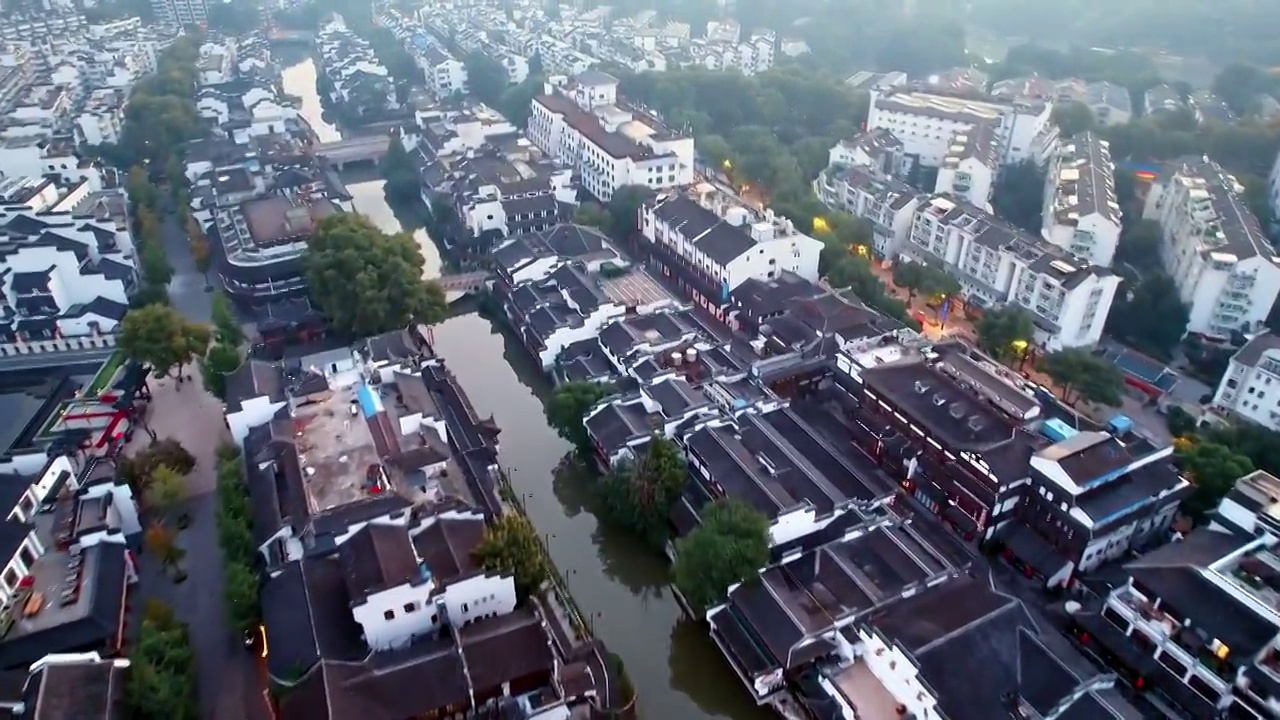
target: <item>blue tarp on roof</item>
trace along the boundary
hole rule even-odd
[[[1126,374],[1165,392],[1170,391],[1178,380],[1176,373],[1164,365],[1150,358],[1135,352],[1123,349],[1112,349],[1105,352],[1103,356],[1112,362]]]

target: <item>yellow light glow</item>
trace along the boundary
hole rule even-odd
[[[826,232],[830,231],[830,227],[825,218],[818,216],[813,219],[812,227],[814,232]]]
[[[1026,349],[1030,344],[1025,340],[1016,340],[1011,343],[1011,347],[1018,351],[1022,351]]]
[[[726,170],[732,169],[733,165],[729,159],[725,159],[722,163],[722,167]]]
[[[260,657],[264,659],[268,657],[268,644],[264,625],[260,624],[258,627],[258,631],[261,639],[261,646]]]

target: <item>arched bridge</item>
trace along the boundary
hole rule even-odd
[[[493,277],[491,273],[484,271],[474,271],[449,275],[445,275],[435,279],[445,292],[466,293],[476,292],[485,289],[488,283]]]
[[[390,135],[384,134],[359,136],[332,142],[319,144],[313,147],[314,154],[325,158],[339,170],[349,163],[358,162],[379,161],[387,151],[391,140]]]

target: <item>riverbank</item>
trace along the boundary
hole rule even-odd
[[[493,416],[501,428],[499,459],[528,515],[540,533],[590,631],[621,658],[638,695],[641,718],[763,720],[774,716],[755,705],[702,626],[687,619],[667,587],[669,572],[666,560],[636,539],[597,520],[589,478],[556,471],[571,448],[544,420],[543,404],[552,389],[549,380],[535,367],[516,338],[477,312],[461,312],[433,328],[434,345],[481,416]],[[283,69],[285,91],[303,97],[302,112],[324,142],[340,139],[342,131],[326,122],[316,92],[314,59],[299,55],[298,62]],[[387,232],[411,230],[386,202],[380,177],[369,169],[348,187],[358,209]],[[446,264],[435,242],[415,230],[424,254],[426,275],[438,275]]]

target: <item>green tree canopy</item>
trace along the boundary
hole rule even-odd
[[[1123,286],[1118,293],[1107,320],[1107,329],[1112,335],[1157,358],[1167,359],[1183,337],[1189,320],[1189,312],[1180,299],[1178,288],[1172,278],[1161,272],[1151,272],[1126,294]]]
[[[1039,235],[1042,228],[1042,216],[1044,197],[1045,173],[1032,161],[1025,161],[1002,168],[993,191],[992,204],[996,214],[1022,229],[1034,235]]]
[[[606,233],[610,232],[612,225],[612,218],[606,209],[596,202],[582,202],[573,212],[573,223],[593,227]]]
[[[212,300],[211,321],[215,334],[215,338],[218,343],[237,347],[243,343],[244,339],[243,329],[236,317],[234,309],[230,300],[224,293],[219,292],[214,294]]]
[[[1081,399],[1115,408],[1121,404],[1124,382],[1122,373],[1115,364],[1086,350],[1072,348],[1045,355],[1038,362],[1039,369],[1051,377],[1064,390],[1064,400],[1073,404]]]
[[[498,109],[509,85],[507,72],[500,62],[481,50],[474,50],[466,55],[463,62],[467,72],[467,85],[471,95],[487,105]]]
[[[1156,220],[1140,219],[1135,222],[1126,223],[1117,246],[1114,262],[1120,264],[1126,264],[1141,271],[1160,268],[1160,251],[1163,241],[1161,226]]]
[[[639,185],[625,185],[616,189],[605,206],[610,216],[611,223],[609,232],[619,239],[625,239],[632,234],[638,231],[638,215],[640,207],[653,193],[649,188]]]
[[[1062,135],[1067,138],[1093,129],[1095,120],[1092,109],[1083,103],[1075,101],[1056,104],[1052,112],[1052,119],[1058,126]]]
[[[513,575],[518,595],[523,598],[527,598],[537,592],[549,578],[553,570],[540,542],[537,530],[525,516],[515,513],[509,513],[496,519],[486,530],[480,542],[473,551],[474,558],[485,570]]]
[[[1177,456],[1178,464],[1194,487],[1193,492],[1182,504],[1182,511],[1194,518],[1200,518],[1217,507],[1222,498],[1230,491],[1238,478],[1254,470],[1254,466],[1248,457],[1237,453],[1227,446],[1209,441],[1198,440],[1189,442],[1181,441]]]
[[[524,129],[532,112],[532,103],[535,98],[543,93],[545,80],[540,69],[536,73],[531,59],[529,76],[519,84],[504,91],[496,108],[510,122],[519,128]]]
[[[571,382],[558,386],[546,406],[545,411],[548,422],[562,438],[574,444],[580,452],[589,452],[590,442],[583,423],[585,413],[606,395],[608,388],[598,383],[586,382]]]
[[[701,524],[687,536],[677,541],[673,573],[676,585],[695,611],[702,613],[724,598],[729,588],[734,584],[756,578],[758,572],[768,563],[770,544],[768,518],[753,508],[738,500],[720,499],[707,506],[702,513]]]
[[[1031,315],[1024,309],[1013,305],[985,310],[975,326],[979,347],[987,354],[998,360],[1005,361],[1018,357],[1025,347],[1022,343],[1031,343],[1034,333],[1034,326]]]
[[[605,508],[611,519],[642,537],[655,548],[661,549],[670,537],[670,514],[679,498],[688,475],[688,469],[679,447],[674,441],[655,434],[648,444],[645,452],[633,462],[620,462],[600,481],[599,486]]]
[[[406,327],[413,319],[430,325],[444,318],[447,311],[445,295],[439,284],[422,280],[424,260],[417,242],[407,233],[385,234],[363,215],[350,213],[327,217],[319,222],[311,238],[305,262],[307,282],[313,299],[338,331],[359,338]]]
[[[380,168],[385,181],[384,192],[390,204],[401,206],[409,205],[414,206],[421,202],[422,183],[418,170],[399,136],[394,136],[388,146],[388,150],[380,162]]]
[[[119,346],[130,359],[151,365],[155,372],[162,377],[175,367],[179,370],[195,356],[202,354],[209,341],[210,333],[206,326],[189,322],[171,307],[156,304],[136,309],[127,314],[121,324]]]

